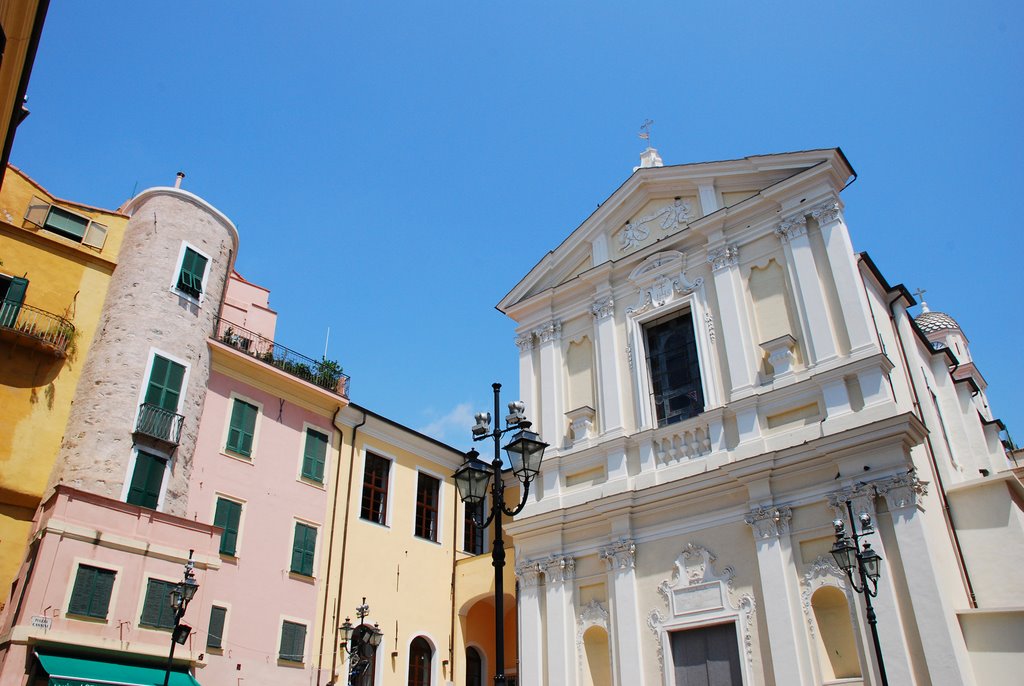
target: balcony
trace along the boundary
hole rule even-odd
[[[140,407],[135,429],[135,433],[175,446],[179,444],[184,416],[145,402]]]
[[[303,355],[262,336],[225,320],[218,318],[215,322],[215,326],[212,338],[241,352],[296,377],[343,397],[348,397],[350,379],[336,362],[329,360],[318,361]]]
[[[0,333],[6,338],[12,338],[22,343],[28,343],[33,347],[46,351],[62,359],[73,351],[76,330],[73,324],[62,317],[22,303],[3,300],[0,304]]]

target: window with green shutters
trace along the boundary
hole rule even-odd
[[[154,355],[149,381],[144,401],[145,403],[154,405],[170,412],[177,413],[185,370],[184,366],[158,355]]]
[[[152,509],[157,509],[166,465],[165,459],[155,455],[139,450],[136,459],[132,478],[126,500],[130,504],[136,505]]]
[[[318,431],[311,429],[307,429],[306,434],[301,477],[322,483],[326,460],[328,441],[328,436]]]
[[[291,563],[291,571],[298,574],[313,577],[313,572],[317,532],[316,528],[296,521],[293,543],[293,547]]]
[[[219,550],[221,554],[232,556],[236,554],[240,519],[242,508],[240,503],[224,498],[217,498],[214,525],[224,529],[222,536]]]
[[[223,649],[223,638],[227,609],[219,606],[212,606],[208,630],[207,649]]]
[[[116,573],[115,571],[84,565],[80,565],[77,572],[67,614],[100,619],[106,619]]]
[[[140,626],[152,628],[173,629],[174,625],[174,611],[170,605],[170,593],[176,587],[175,583],[154,579],[148,579],[142,614],[139,622]]]
[[[202,293],[203,279],[207,264],[207,259],[191,248],[186,247],[182,261],[177,287],[180,291],[198,299]]]
[[[236,398],[233,403],[229,426],[226,448],[233,453],[246,457],[251,457],[256,422],[259,411],[257,406]]]
[[[306,630],[305,625],[288,621],[284,621],[282,627],[279,659],[292,662],[303,662],[304,658],[304,653]]]

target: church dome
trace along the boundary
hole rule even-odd
[[[926,334],[949,329],[959,330],[960,328],[956,321],[947,314],[941,312],[925,311],[914,320],[918,327]]]

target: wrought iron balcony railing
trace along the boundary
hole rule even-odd
[[[344,397],[348,397],[350,378],[342,372],[342,368],[332,360],[316,360],[296,352],[260,335],[225,320],[218,318],[215,322],[214,339],[278,369]]]
[[[54,354],[60,357],[66,357],[75,339],[75,327],[71,322],[59,316],[31,306],[0,299],[0,328],[32,339],[41,343]]]
[[[145,403],[140,406],[135,432],[176,446],[179,444],[184,416],[180,415],[153,404]]]

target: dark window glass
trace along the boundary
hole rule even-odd
[[[88,219],[55,206],[51,206],[44,224],[43,228],[76,241],[81,241],[85,233],[89,223]]]
[[[466,686],[483,686],[483,668],[482,659],[478,650],[472,647],[468,647],[466,651]]]
[[[391,461],[367,452],[365,462],[361,509],[360,518],[382,524],[386,524],[388,483]]]
[[[476,555],[484,553],[486,548],[486,529],[477,525],[476,521],[483,521],[484,517],[484,506],[483,502],[472,504],[466,504],[464,509],[465,513],[464,530],[464,550],[469,553]]]
[[[304,450],[302,469],[302,477],[322,483],[326,459],[328,440],[327,435],[311,429],[307,429]]]
[[[79,565],[68,609],[68,614],[104,619],[106,618],[116,572],[86,565]]]
[[[417,637],[412,642],[410,648],[408,682],[408,686],[430,686],[430,671],[432,652],[429,643],[421,637]]]
[[[651,323],[645,327],[651,387],[659,426],[663,426],[695,416],[704,411],[704,401],[692,317],[690,312]]]
[[[719,625],[670,633],[671,647],[675,682],[679,686],[742,686],[736,630],[733,623]]]
[[[418,537],[433,541],[437,541],[438,502],[439,492],[439,480],[423,473],[419,473],[416,496],[415,527],[414,533]]]
[[[291,564],[291,571],[305,576],[313,576],[317,529],[297,521],[295,526]]]
[[[236,554],[242,504],[223,498],[217,498],[214,525],[224,529],[222,536],[219,550],[221,554],[232,556]]]
[[[304,658],[304,653],[306,630],[305,625],[287,621],[284,621],[282,627],[280,650],[279,655],[279,659],[292,662],[303,662]]]
[[[144,627],[170,629],[174,628],[174,610],[170,604],[170,593],[176,587],[175,583],[152,579],[148,579],[142,614],[139,624]]]
[[[152,509],[157,509],[166,463],[164,458],[139,450],[137,455],[133,474],[126,500],[129,504],[137,505]]]
[[[207,649],[219,649],[223,648],[222,642],[227,610],[226,608],[217,606],[212,606],[208,630],[207,645]]]

